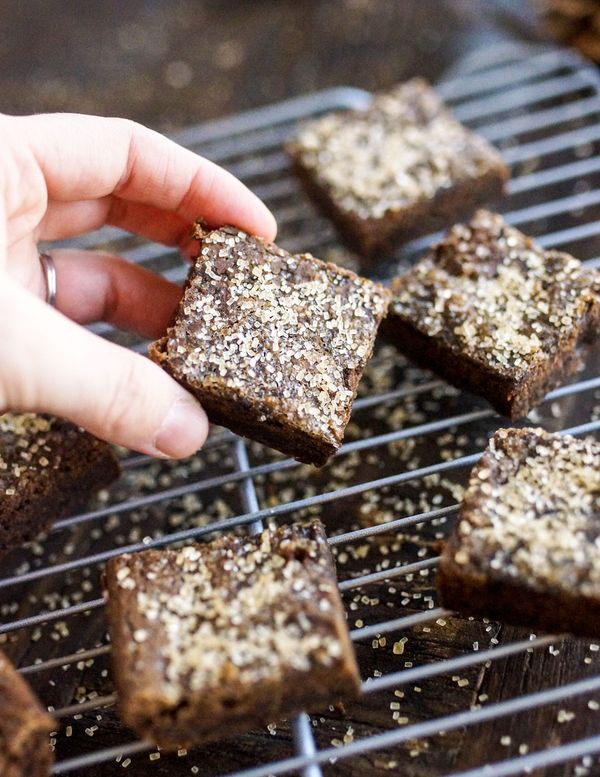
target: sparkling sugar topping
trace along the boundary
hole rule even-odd
[[[541,429],[502,429],[497,432],[482,460],[472,473],[459,526],[460,548],[455,555],[455,562],[489,570],[494,574],[527,581],[532,586],[553,586],[569,590],[575,588],[583,594],[599,596],[600,592],[600,444],[593,440],[547,433]]]
[[[268,245],[233,228],[222,228],[203,236],[201,253],[192,272],[175,325],[169,329],[164,350],[175,373],[194,386],[209,390],[228,391],[244,400],[265,406],[264,411],[336,442],[346,422],[355,388],[348,380],[351,371],[363,368],[371,353],[378,322],[387,305],[386,291],[380,286],[334,265],[323,263],[309,255],[293,256],[274,245]]]
[[[336,622],[341,612],[326,539],[318,529],[284,527],[252,537],[227,537],[206,545],[188,546],[178,551],[152,552],[123,557],[117,576],[118,586],[131,591],[137,603],[137,614],[144,627],[133,631],[133,639],[140,649],[148,643],[158,650],[165,668],[162,692],[175,701],[190,692],[231,683],[250,688],[262,680],[275,681],[286,671],[307,671],[316,665],[332,666],[341,660],[344,647],[338,637]]]
[[[305,125],[294,144],[294,150],[305,167],[311,169],[319,182],[328,189],[340,208],[354,212],[362,218],[380,218],[388,211],[402,208],[412,203],[431,198],[441,189],[463,180],[478,176],[499,164],[500,156],[485,140],[473,134],[456,121],[428,84],[420,79],[414,79],[385,94],[376,97],[368,110],[331,114]]]
[[[14,496],[30,477],[39,477],[39,472],[48,469],[57,469],[60,464],[61,457],[52,447],[50,436],[54,423],[51,418],[31,413],[8,413],[0,414],[0,496]]]
[[[520,376],[538,360],[546,360],[574,330],[592,302],[600,297],[600,274],[583,270],[580,262],[569,255],[554,251],[545,251],[522,233],[506,224],[501,216],[480,210],[469,225],[455,225],[440,243],[415,267],[392,283],[391,312],[406,319],[428,336],[441,338],[451,348],[493,368]]]

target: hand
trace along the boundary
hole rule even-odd
[[[220,168],[150,130],[127,120],[60,114],[25,117],[0,116],[0,410],[48,412],[68,418],[99,437],[152,455],[180,457],[192,454],[205,440],[209,426],[201,406],[161,369],[147,359],[95,336],[80,325],[101,319],[151,338],[162,336],[181,294],[180,288],[145,269],[106,253],[68,250],[52,250],[57,274],[56,310],[45,303],[46,287],[38,256],[37,241],[66,238],[110,224],[184,250],[190,249],[189,227],[198,216],[214,227],[228,222],[272,241],[276,223],[267,208],[240,182]]]

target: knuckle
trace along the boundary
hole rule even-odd
[[[113,190],[113,193],[118,196],[127,191],[135,175],[138,150],[138,139],[142,126],[129,119],[124,119],[118,118],[108,120],[116,123],[116,125],[123,134],[125,152],[125,156],[123,162],[123,170],[120,178]]]

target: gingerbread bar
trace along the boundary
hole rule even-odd
[[[577,48],[587,57],[600,63],[600,8],[597,0],[537,0],[534,4],[542,17],[545,30],[549,35],[558,39],[566,45]]]
[[[42,707],[27,683],[5,656],[0,651],[0,774],[6,777],[48,777],[53,760],[49,739],[50,733],[56,729],[56,722]]]
[[[108,562],[105,579],[108,594],[108,617],[113,650],[113,666],[122,719],[140,735],[167,749],[193,745],[243,732],[304,709],[316,710],[336,701],[356,697],[361,684],[337,586],[334,566],[322,524],[315,520],[307,526],[285,526],[250,537],[226,536],[207,544],[196,544],[177,550],[150,550],[135,555],[125,554]]]
[[[199,399],[212,421],[308,463],[323,465],[341,444],[361,374],[371,354],[378,326],[387,308],[388,294],[384,287],[306,254],[296,256],[233,228],[227,227],[207,233],[197,232],[202,241],[200,255],[192,267],[176,317],[166,336],[151,345],[149,356]]]
[[[541,401],[547,392],[563,382],[580,367],[585,344],[597,338],[600,321],[600,272],[585,270],[579,261],[565,253],[543,249],[530,238],[505,223],[500,215],[481,210],[468,225],[456,225],[414,268],[392,282],[390,311],[384,326],[385,332],[401,351],[418,364],[433,370],[453,384],[485,397],[499,412],[512,418],[523,417]]]
[[[54,520],[64,517],[85,505],[90,495],[107,485],[119,475],[119,465],[109,446],[68,422],[52,416],[29,413],[6,413],[0,416],[0,555],[34,538],[49,527]]]
[[[367,262],[384,258],[389,249],[414,237],[442,228],[467,215],[476,207],[495,200],[502,194],[509,173],[498,152],[486,141],[468,130],[455,119],[431,87],[423,79],[413,79],[384,94],[376,96],[368,110],[332,113],[305,125],[287,147],[295,169],[307,192],[336,224],[341,238]]]
[[[488,617],[529,628],[595,637],[600,636],[600,444],[592,439],[580,439],[528,428],[498,430],[473,471],[461,506],[458,524],[442,555],[438,576],[438,585],[443,604],[462,613]]]

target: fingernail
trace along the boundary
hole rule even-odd
[[[191,455],[197,451],[205,442],[208,432],[208,421],[205,412],[195,400],[186,397],[175,401],[169,410],[153,442],[155,448],[158,453],[170,458],[180,458]]]

